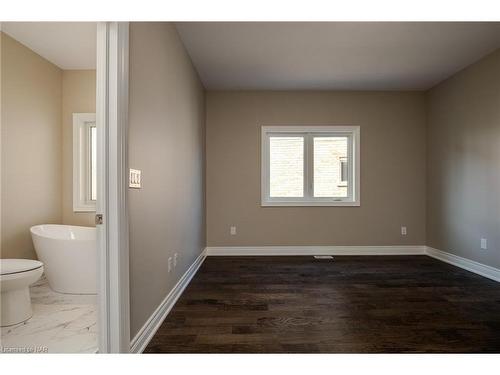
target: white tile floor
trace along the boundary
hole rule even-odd
[[[33,317],[26,322],[13,326],[0,328],[0,352],[4,353],[21,351],[59,353],[92,353],[97,351],[97,339],[98,335],[97,320],[97,295],[70,295],[53,292],[50,288],[46,279],[42,279],[31,287],[31,292],[33,312]]]

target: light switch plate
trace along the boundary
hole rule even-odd
[[[141,188],[141,170],[131,169],[130,168],[129,175],[129,187],[138,189]]]

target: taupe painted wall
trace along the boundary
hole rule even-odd
[[[96,109],[96,74],[95,70],[64,70],[62,74],[62,131],[63,175],[62,202],[63,206],[62,217],[62,223],[72,225],[95,226],[95,212],[73,212],[73,130],[73,113],[95,113]]]
[[[168,23],[130,23],[130,53],[129,158],[130,168],[142,170],[142,189],[129,189],[130,219],[130,261],[131,337],[135,335],[205,247],[204,200],[204,90],[173,25]],[[167,260],[177,252],[179,256],[177,267],[169,274],[167,270]]]
[[[31,225],[46,223],[60,223],[62,218],[62,149],[61,106],[62,96],[61,83],[62,71],[57,67],[5,34],[2,35],[2,62],[1,66],[2,84],[1,88],[2,112],[1,188],[2,226],[1,237],[3,258],[36,258],[29,231]]]
[[[449,252],[495,267],[500,267],[500,49],[492,54],[465,69],[427,93],[428,120],[427,133],[427,172],[427,244],[432,247]],[[480,250],[480,237],[488,238],[488,250]]]
[[[4,35],[0,30],[0,258],[2,258],[2,213],[2,156],[2,120],[3,116],[2,105],[2,88],[1,90],[2,84],[2,53],[3,47],[2,49],[3,35]]]
[[[206,195],[207,199],[207,246],[326,245],[425,245],[425,110],[423,93],[397,92],[222,92],[207,93],[207,127],[206,131],[207,163]],[[359,125],[361,129],[361,207],[260,207],[260,127],[264,125]],[[408,235],[404,238],[400,234],[400,225],[407,225]],[[230,236],[229,225],[237,225],[237,235]]]

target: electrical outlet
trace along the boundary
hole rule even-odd
[[[406,236],[407,234],[407,227],[405,226],[401,226],[401,235]]]
[[[487,239],[485,238],[481,238],[480,245],[481,249],[486,250],[487,248]]]
[[[179,253],[175,253],[174,256],[173,260],[173,264],[174,268],[175,268],[177,264],[178,254]]]
[[[232,235],[236,235],[237,231],[236,230],[236,226],[231,226],[230,229],[230,234]]]
[[[172,268],[172,257],[169,257],[168,260],[168,273],[170,273]]]

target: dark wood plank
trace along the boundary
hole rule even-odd
[[[333,261],[317,260],[311,257],[211,257],[207,259],[156,334],[146,349],[147,353],[392,353],[500,352],[500,284],[466,271],[424,256],[386,256],[360,257],[338,256]]]

